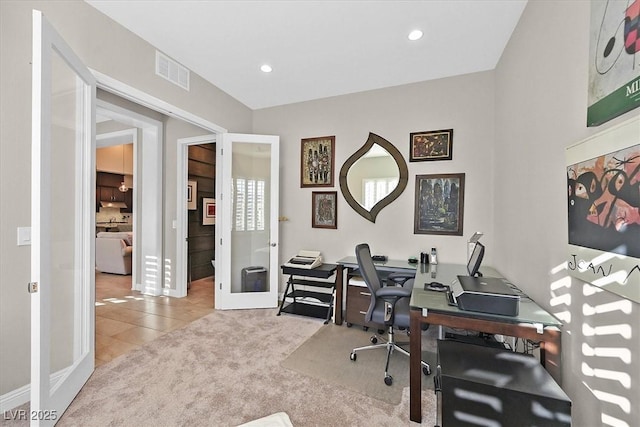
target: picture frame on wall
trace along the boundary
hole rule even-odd
[[[214,225],[216,220],[216,200],[212,198],[203,198],[203,216],[202,225]]]
[[[637,26],[640,21],[640,9],[637,2],[619,1],[592,1],[589,37],[588,90],[587,126],[591,127],[600,125],[640,106],[640,33]]]
[[[337,229],[337,191],[314,191],[312,194],[312,227],[316,228]]]
[[[452,160],[453,140],[453,129],[446,129],[442,130],[416,132],[410,133],[410,162],[448,160]]]
[[[567,273],[583,281],[636,302],[640,302],[640,202],[638,198],[638,185],[640,178],[640,116],[590,136],[566,149],[567,179],[565,189],[567,196],[568,233],[567,240]]]
[[[187,209],[190,210],[196,210],[197,208],[197,181],[193,181],[189,180],[187,183]]]
[[[463,236],[463,224],[465,173],[456,173],[454,174],[442,174],[416,175],[415,194],[414,229],[414,234],[454,235]]]
[[[335,136],[325,136],[323,137],[306,138],[301,140],[301,188],[308,187],[332,187],[334,184],[334,160]]]

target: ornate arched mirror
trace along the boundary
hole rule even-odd
[[[408,169],[404,158],[394,145],[385,139],[375,134],[370,133],[366,143],[345,162],[340,171],[339,180],[341,191],[347,202],[354,210],[369,221],[374,222],[378,213],[393,201],[400,196],[406,187],[408,179]]]

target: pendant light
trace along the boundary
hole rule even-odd
[[[123,161],[122,162],[123,166],[122,170],[123,174],[123,180],[118,188],[119,191],[125,193],[128,191],[128,187],[126,185],[124,181],[124,168],[125,170],[124,163],[125,163],[124,156],[125,145],[123,143],[122,148],[122,157]]]

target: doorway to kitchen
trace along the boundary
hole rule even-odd
[[[132,289],[151,295],[161,295],[163,282],[162,199],[162,176],[163,172],[162,149],[162,128],[161,115],[151,111],[148,116],[116,104],[121,103],[127,106],[128,102],[106,92],[98,91],[97,110],[97,117],[101,121],[96,126],[105,136],[101,141],[102,149],[115,149],[123,147],[113,159],[114,166],[122,165],[123,186],[127,190],[122,192],[116,188],[111,190],[112,197],[121,197],[120,206],[127,206],[127,201],[133,206],[125,208],[118,207],[103,217],[98,217],[96,222],[104,226],[111,222],[124,222],[123,226],[132,227],[128,235],[118,236],[123,238],[128,247],[122,249],[131,253],[131,265]],[[110,210],[109,202],[103,194],[99,194],[100,198],[96,203],[108,205],[104,209]],[[132,148],[127,156],[126,146]],[[129,168],[124,170],[129,160]],[[123,260],[116,258],[119,263]]]

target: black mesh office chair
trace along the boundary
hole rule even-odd
[[[413,275],[393,273],[387,277],[387,282],[394,282],[391,286],[383,286],[372,259],[368,244],[358,244],[355,250],[360,272],[371,294],[371,301],[365,317],[366,321],[385,325],[388,329],[388,337],[386,342],[378,343],[378,335],[373,335],[370,340],[373,345],[353,349],[350,356],[351,361],[356,361],[358,351],[380,348],[387,348],[387,354],[384,381],[386,385],[391,385],[394,380],[388,371],[390,356],[396,350],[409,357],[409,352],[398,346],[408,343],[397,343],[394,338],[394,328],[403,328],[408,330],[410,325],[410,309],[409,304],[413,283]],[[428,376],[431,372],[430,367],[426,362],[422,362],[423,373]]]

